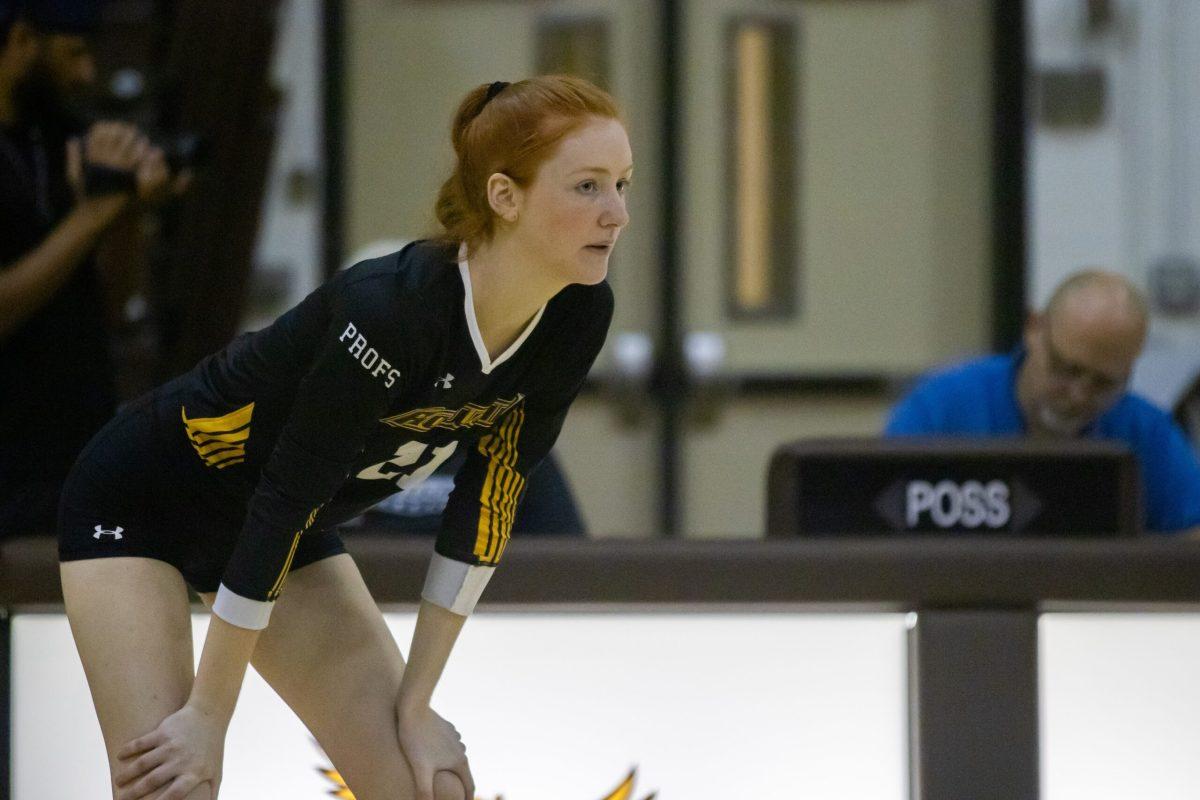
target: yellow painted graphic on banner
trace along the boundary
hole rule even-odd
[[[323,775],[333,783],[335,788],[330,791],[329,795],[340,800],[354,800],[354,796],[338,772],[332,768],[328,769],[318,769],[319,773]],[[633,800],[633,794],[636,778],[636,768],[634,768],[615,790],[614,790],[599,800]],[[656,793],[651,793],[643,798],[643,800],[654,800]],[[502,795],[497,795],[494,800],[506,800]],[[475,800],[485,800],[485,798],[475,798]]]

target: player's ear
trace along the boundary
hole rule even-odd
[[[500,172],[491,174],[487,183],[487,196],[490,207],[504,222],[515,223],[519,215],[520,188],[510,176]]]

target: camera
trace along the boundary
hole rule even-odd
[[[106,121],[119,121],[133,125],[156,147],[163,151],[168,169],[173,176],[186,169],[194,171],[204,168],[212,159],[212,140],[202,132],[191,130],[178,130],[175,126],[162,123],[161,103],[146,91],[146,82],[140,71],[132,68],[123,68],[113,73],[107,84],[86,94],[64,100],[60,113],[72,128],[81,132],[88,130],[95,123]]]

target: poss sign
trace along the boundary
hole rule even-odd
[[[1120,445],[1106,442],[1070,441],[1049,443],[1018,440],[825,439],[793,443],[777,450],[771,462],[768,493],[768,536],[879,535],[953,533],[1067,536],[1117,536],[1137,534],[1141,525],[1140,486],[1134,457]]]
[[[1011,489],[1004,480],[994,479],[984,484],[976,480],[969,480],[960,484],[950,480],[942,480],[934,484],[927,480],[910,480],[905,485],[905,528],[912,529],[919,527],[925,514],[937,528],[948,529],[960,526],[972,529],[983,527],[993,530],[1003,529],[1012,518]],[[890,511],[885,504],[884,512]]]

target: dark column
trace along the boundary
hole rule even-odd
[[[1026,176],[1027,56],[1024,0],[995,0],[993,15],[993,145],[992,149],[993,251],[993,349],[1004,352],[1019,343],[1026,311]]]
[[[7,608],[0,608],[0,800],[8,800],[11,796],[11,682],[10,661],[11,657],[10,618]]]
[[[322,18],[324,70],[322,102],[324,178],[323,190],[324,216],[323,224],[322,257],[325,279],[338,272],[344,258],[344,193],[345,100],[346,86],[344,33],[345,25],[344,0],[324,0]]]
[[[279,0],[247,0],[218,4],[203,0],[182,0],[175,2],[166,72],[170,89],[163,92],[163,111],[174,129],[203,133],[209,143],[209,159],[178,204],[178,218],[166,241],[172,269],[163,277],[166,337],[163,376],[171,376],[192,368],[201,358],[223,347],[237,332],[245,303],[275,135],[275,113],[281,101],[269,77],[276,39]]]
[[[1036,800],[1039,796],[1039,765],[1037,671],[1037,612],[1033,609],[1009,610],[935,610],[921,612],[909,638],[910,670],[911,799],[917,800]]]
[[[663,109],[663,122],[661,142],[662,176],[662,260],[659,285],[660,329],[657,342],[657,366],[652,388],[658,402],[661,423],[659,470],[661,497],[659,529],[664,537],[681,536],[683,499],[683,461],[681,457],[684,406],[688,398],[687,375],[682,356],[682,277],[678,264],[678,226],[680,218],[682,169],[679,157],[683,127],[682,112],[682,66],[680,52],[684,21],[683,0],[663,0],[661,7],[661,85]]]

